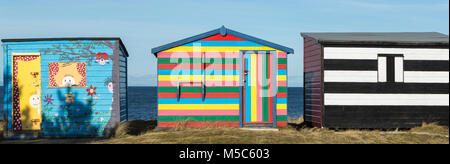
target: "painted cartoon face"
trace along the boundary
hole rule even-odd
[[[107,86],[109,91],[112,93],[114,92],[113,87],[113,83],[111,82],[109,82]]]
[[[29,102],[31,106],[31,107],[36,108],[38,108],[40,104],[40,96],[36,94],[34,96],[33,94],[30,98]]]
[[[101,53],[97,53],[96,60],[95,62],[100,64],[101,65],[105,65],[106,63],[110,63],[109,62],[108,54],[107,53],[103,53],[99,52]]]
[[[100,65],[105,65],[106,64],[106,60],[102,58],[98,61]]]
[[[71,76],[65,76],[62,80],[62,85],[65,87],[70,87],[74,85],[75,85],[75,79]]]

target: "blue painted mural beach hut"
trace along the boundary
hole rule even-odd
[[[128,53],[120,38],[37,38],[33,39],[3,39],[4,101],[4,111],[6,126],[5,138],[66,137],[75,137],[110,136],[120,123],[127,120],[127,61]]]

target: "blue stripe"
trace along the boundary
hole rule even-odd
[[[287,75],[287,70],[283,69],[281,70],[279,69],[277,73],[279,75]]]
[[[159,98],[158,100],[158,104],[239,104],[239,98],[205,98],[204,102],[202,99],[203,98],[180,98],[180,101],[177,101],[177,98]]]
[[[158,71],[158,75],[203,75],[203,70],[199,69],[190,69],[192,70],[186,69],[159,69]],[[218,69],[210,70],[212,69],[207,69],[206,71],[206,75],[239,75],[238,70],[236,69]]]
[[[228,47],[262,47],[262,45],[253,42],[247,41],[198,41],[190,43],[183,45],[184,46],[192,46],[195,44],[198,46],[203,46]]]
[[[246,75],[245,78],[245,82],[246,80],[245,89],[245,122],[251,122],[251,84],[250,86],[251,80],[251,72],[249,68],[250,68],[251,62],[250,55],[252,54],[245,54],[245,68],[244,70],[248,71],[247,77]]]
[[[277,98],[277,103],[280,104],[287,104],[287,98]]]

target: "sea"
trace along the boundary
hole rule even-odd
[[[149,120],[157,118],[157,87],[139,86],[129,86],[128,89],[128,99],[129,97],[128,104],[128,116],[129,120]],[[299,87],[288,87],[288,111],[287,111],[289,119],[295,119],[301,117],[303,114],[303,88]],[[0,116],[3,116],[3,86],[0,86]],[[0,120],[4,118],[0,117]]]

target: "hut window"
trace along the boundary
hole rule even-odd
[[[379,54],[378,57],[378,82],[390,82],[388,83],[403,82],[403,77],[404,73],[403,66],[403,62],[404,58],[403,55],[393,54]]]
[[[77,87],[86,87],[86,63],[78,62],[68,62],[66,63],[49,63],[49,87],[52,88],[56,88]]]

